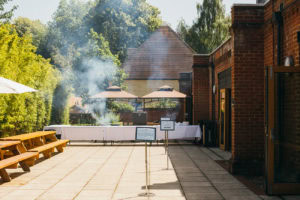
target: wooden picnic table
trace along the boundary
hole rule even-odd
[[[57,141],[57,139],[55,135],[56,133],[56,131],[40,131],[36,132],[18,135],[2,138],[0,138],[0,141],[21,141],[24,145],[26,149],[24,151],[29,150],[42,145],[56,141]]]
[[[0,141],[0,149],[1,149],[12,146],[22,143],[19,141]]]
[[[36,157],[38,153],[36,152],[24,152],[21,141],[0,141],[1,160],[0,161],[0,175],[3,180],[7,182],[11,180],[11,179],[5,169],[15,165],[19,163],[23,170],[26,171],[30,171],[30,169],[26,161],[31,160],[35,160]],[[11,153],[10,157],[6,158],[2,152],[9,151]]]
[[[7,150],[4,148],[11,148],[15,146],[16,145],[20,144],[22,142],[18,141],[0,141],[0,159],[3,160],[4,158],[4,152]]]
[[[25,151],[43,153],[44,157],[46,158],[50,158],[55,148],[56,148],[58,152],[63,152],[63,146],[64,148],[69,141],[70,140],[58,140],[55,135],[57,131],[40,131],[31,133],[23,134],[22,134],[14,136],[2,138],[0,138],[0,141],[20,141],[23,145],[19,148],[23,148],[21,152]],[[34,164],[34,159],[32,163],[28,162],[30,166]],[[39,157],[39,153],[36,158],[38,159]]]
[[[2,138],[0,138],[0,141],[5,141],[18,140],[22,141],[35,138],[40,137],[47,136],[51,136],[56,134],[56,131],[37,131],[39,132],[35,132],[23,134],[13,136]]]

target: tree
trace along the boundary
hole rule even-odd
[[[124,72],[120,67],[121,63],[121,59],[125,57],[126,49],[130,46],[137,46],[147,37],[149,33],[155,30],[160,25],[160,19],[157,17],[159,13],[157,9],[147,4],[145,0],[135,0],[131,1],[123,0],[108,0],[90,1],[86,2],[79,0],[62,0],[58,8],[53,17],[53,21],[49,24],[48,33],[46,36],[48,51],[43,55],[51,60],[52,64],[61,71],[64,77],[56,89],[53,104],[53,114],[52,123],[67,123],[67,107],[68,97],[71,92],[86,99],[91,95],[93,95],[105,89],[108,85],[111,82],[124,88],[123,81],[126,76]]]
[[[45,38],[47,31],[47,27],[38,20],[31,20],[27,18],[22,17],[18,17],[14,22],[15,27],[18,34],[21,37],[26,34],[27,34],[31,35],[32,39],[32,43],[37,47],[37,53],[40,54],[44,51],[45,45]]]
[[[62,74],[63,78],[59,83],[55,91],[53,101],[53,111],[51,121],[51,123],[58,124],[64,124],[69,123],[68,100],[70,95],[73,90],[73,86],[76,78],[73,72],[73,67],[78,61],[80,54],[79,48],[82,48],[86,42],[85,30],[82,29],[83,25],[82,21],[84,16],[86,15],[91,6],[91,2],[85,2],[78,0],[61,0],[58,8],[54,14],[52,22],[49,23],[48,30],[45,40],[46,51],[43,51],[42,55],[47,58],[51,58],[52,63]]]
[[[14,10],[17,9],[17,6],[13,6],[9,11],[5,11],[4,9],[4,5],[8,3],[9,1],[13,1],[11,0],[0,0],[0,22],[6,22],[10,20],[13,15]]]
[[[209,53],[221,44],[225,40],[229,37],[230,17],[225,17],[225,7],[222,3],[222,0],[203,0],[202,4],[197,3],[197,11],[198,17],[190,28],[183,20],[179,23],[177,27],[177,31],[182,39],[186,42],[198,53]]]
[[[126,56],[127,48],[132,47],[137,47],[145,41],[148,36],[160,26],[161,20],[158,16],[160,13],[158,9],[150,5],[144,0],[98,0],[95,6],[89,11],[88,15],[84,19],[89,29],[92,28],[96,33],[101,33],[104,38],[109,42],[109,46],[112,54],[117,55],[122,62]]]
[[[10,79],[29,86],[38,90],[36,93],[14,94],[0,94],[0,129],[3,134],[12,134],[28,132],[37,130],[41,130],[44,126],[49,124],[52,104],[52,97],[59,75],[58,71],[54,69],[49,60],[45,59],[41,56],[35,53],[36,47],[32,45],[32,39],[30,35],[25,34],[20,38],[13,25],[3,24],[0,27],[0,76]]]
[[[102,35],[97,33],[91,29],[88,35],[88,40],[87,45],[79,50],[81,55],[78,59],[76,63],[73,67],[73,70],[77,79],[75,83],[75,88],[77,88],[77,94],[86,99],[90,96],[104,90],[108,87],[110,82],[114,85],[124,87],[123,82],[126,77],[124,70],[120,68],[121,64],[117,56],[113,55],[109,47],[109,43]],[[86,82],[88,84],[83,85],[82,82]]]

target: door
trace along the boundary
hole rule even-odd
[[[231,122],[230,117],[231,119],[230,110],[230,89],[222,89],[220,90],[219,101],[219,144],[221,149],[224,150],[228,150],[229,148],[230,128]]]
[[[266,98],[265,115],[266,157],[266,172],[265,170],[266,190],[268,194],[300,194],[300,67],[267,67],[265,75],[266,79],[265,85],[266,91],[265,96]]]

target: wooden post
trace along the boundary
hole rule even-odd
[[[10,176],[8,174],[5,169],[0,169],[0,175],[3,181],[6,182],[10,182],[11,180]]]

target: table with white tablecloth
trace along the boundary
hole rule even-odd
[[[135,140],[136,128],[139,127],[149,127],[156,128],[156,140],[165,140],[165,131],[161,131],[159,126],[79,126],[57,125],[45,126],[43,130],[56,130],[57,134],[61,135],[61,139],[68,139],[72,141],[90,141],[94,140],[101,141],[131,141]],[[188,140],[193,140],[196,138],[200,139],[202,137],[202,133],[200,127],[196,125],[182,125],[178,126],[176,125],[174,131],[169,131],[169,139],[174,139],[181,140],[179,139]]]

